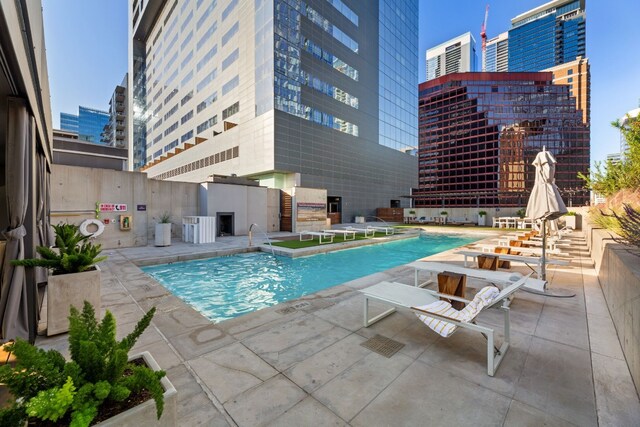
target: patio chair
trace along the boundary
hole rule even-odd
[[[364,310],[364,326],[367,327],[396,311],[396,307],[410,309],[428,326],[443,337],[448,337],[459,328],[463,328],[479,332],[487,339],[487,375],[493,376],[509,347],[510,343],[510,325],[508,301],[510,296],[525,284],[530,274],[499,291],[496,287],[489,286],[482,288],[471,301],[458,297],[400,283],[382,282],[359,291],[365,295]],[[482,311],[491,308],[500,309],[504,315],[504,337],[502,345],[499,349],[494,346],[494,327],[478,325],[475,320]],[[371,299],[395,306],[370,319],[368,303]],[[440,300],[441,297],[466,303],[466,307],[459,311],[452,308],[449,302]]]

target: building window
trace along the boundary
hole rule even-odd
[[[239,28],[239,24],[237,21],[222,37],[222,46],[226,45],[227,42],[238,32]]]
[[[239,112],[239,102],[237,102],[232,105],[224,110],[223,109],[222,115],[222,119],[224,120]]]
[[[222,15],[222,21],[224,21],[233,10],[234,10],[238,3],[238,0],[231,0],[231,1],[227,7],[223,10]]]
[[[205,100],[198,104],[197,109],[197,113],[199,113],[207,107],[214,103],[217,99],[217,92],[215,92],[205,99]]]
[[[197,64],[196,68],[198,72],[202,69],[217,52],[217,45],[214,45],[201,59]]]
[[[222,69],[223,71],[234,62],[239,58],[239,49],[235,49],[229,56],[222,61]]]
[[[235,88],[239,85],[239,76],[236,76],[223,85],[222,90],[222,94],[223,96],[227,94],[230,91]]]
[[[217,122],[217,114],[206,121],[197,126],[196,132],[199,134],[203,132],[212,126],[213,126],[218,123]]]

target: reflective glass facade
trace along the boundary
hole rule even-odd
[[[420,85],[419,112],[419,190],[415,206],[420,207],[440,206],[479,207],[524,207],[534,183],[534,168],[531,164],[536,154],[544,147],[557,158],[556,182],[561,192],[582,187],[583,183],[577,176],[578,172],[586,173],[589,167],[590,147],[589,127],[583,124],[581,110],[576,110],[575,101],[569,94],[569,85],[552,85],[552,73],[464,73],[448,75]],[[588,195],[573,196],[573,203],[582,204],[588,201]]]
[[[78,116],[76,115],[60,112],[60,129],[77,133],[78,131]]]
[[[579,56],[586,57],[586,30],[584,6],[584,0],[568,0],[551,2],[548,8],[524,14],[512,20],[512,27],[509,31],[509,71],[538,71],[575,60]]]
[[[80,139],[95,143],[104,143],[102,133],[105,126],[109,121],[110,117],[108,112],[97,110],[81,106],[79,107],[78,124],[78,137]]]
[[[418,78],[417,74],[418,64],[418,0],[403,1],[385,0],[379,0],[379,100],[380,144],[409,153],[417,147],[417,96]]]

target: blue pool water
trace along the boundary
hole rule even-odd
[[[174,294],[185,301],[211,320],[217,322],[232,318],[371,274],[409,263],[421,258],[476,241],[478,237],[450,235],[424,235],[419,237],[299,258],[282,257],[260,252],[145,267],[141,269],[154,278]]]

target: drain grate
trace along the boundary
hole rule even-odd
[[[392,356],[406,345],[386,337],[379,335],[375,335],[375,336],[360,344],[362,346],[370,350],[388,358],[392,357]]]
[[[298,310],[310,306],[310,303],[308,302],[301,302],[294,304],[292,307]]]
[[[293,313],[297,311],[297,309],[293,307],[286,307],[284,308],[275,310],[276,313],[282,314],[284,315]]]

